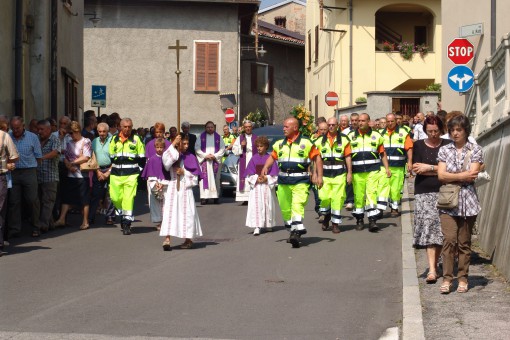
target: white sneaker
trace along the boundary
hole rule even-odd
[[[347,203],[345,207],[347,211],[348,209],[350,212],[353,208],[353,204],[351,203]]]
[[[257,236],[260,235],[260,228],[255,228],[253,234],[253,235]]]

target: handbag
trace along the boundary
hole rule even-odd
[[[438,198],[436,206],[440,209],[452,209],[458,207],[458,202],[461,185],[457,184],[449,183],[450,184],[445,184],[440,187],[439,192]]]
[[[94,152],[92,152],[92,156],[90,157],[88,161],[85,162],[80,164],[80,171],[90,171],[99,169],[99,168],[96,157]]]
[[[477,177],[475,180],[475,186],[478,187],[488,183],[491,181],[491,177],[489,173],[488,172],[484,170],[484,171],[479,172]]]
[[[436,207],[440,209],[452,209],[458,206],[459,195],[461,186],[460,184],[452,183],[444,184],[439,188],[439,193],[437,202]],[[462,169],[466,169],[468,157],[469,159],[472,151],[468,151],[466,155],[464,160]]]

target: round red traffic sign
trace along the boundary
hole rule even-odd
[[[325,101],[328,106],[334,106],[338,104],[338,96],[335,92],[331,91],[327,92],[325,97]]]
[[[447,50],[447,56],[453,63],[458,64],[467,64],[473,59],[474,55],[474,47],[468,39],[460,38],[456,38],[448,45]]]
[[[225,119],[227,123],[232,123],[235,119],[235,111],[232,109],[230,108],[225,110]]]

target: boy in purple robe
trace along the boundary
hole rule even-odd
[[[165,140],[162,138],[158,138],[150,142],[153,142],[155,153],[147,157],[147,161],[145,166],[141,175],[142,178],[147,180],[149,202],[151,221],[156,224],[156,229],[160,231],[160,227],[162,219],[162,209],[164,202],[164,194],[170,179],[170,173],[164,169],[162,158],[163,153],[168,147]]]
[[[261,175],[262,170],[267,159],[270,155],[267,152],[269,146],[269,142],[268,138],[264,136],[260,136],[255,139],[255,145],[258,152],[253,155],[246,168],[245,177],[245,183],[250,186],[248,202],[248,208],[246,222],[246,226],[253,229],[253,235],[258,236],[262,230],[271,231],[275,223],[275,199],[274,188],[277,182],[278,176],[278,167],[276,161],[271,167],[266,175]]]

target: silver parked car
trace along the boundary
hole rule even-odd
[[[225,160],[222,165],[220,175],[220,184],[221,188],[222,196],[225,196],[229,194],[234,197],[236,191],[237,181],[238,167],[238,163],[239,157],[231,153],[230,153]]]

